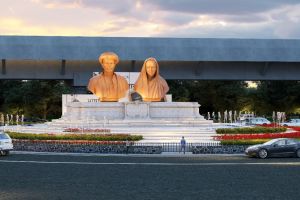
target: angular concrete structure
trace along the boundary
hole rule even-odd
[[[166,79],[218,80],[300,80],[300,40],[296,39],[235,39],[191,38],[132,38],[110,37],[46,37],[24,36],[0,36],[0,59],[2,60],[0,68],[0,79],[53,79],[70,80],[74,86],[86,86],[93,72],[99,71],[100,66],[97,60],[100,53],[106,51],[113,51],[119,55],[121,61],[118,65],[118,71],[123,72],[139,72],[144,60],[151,56],[156,58],[160,65],[160,73]]]

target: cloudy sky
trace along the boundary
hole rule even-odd
[[[110,36],[133,37],[187,37],[210,38],[300,38],[300,0],[0,0],[0,6],[1,10],[0,15],[0,35],[47,35],[70,36]]]

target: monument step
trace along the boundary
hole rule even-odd
[[[214,133],[198,133],[182,132],[177,132],[179,133],[173,132],[160,133],[140,132],[127,132],[123,131],[125,132],[117,132],[114,134],[120,133],[124,133],[136,135],[140,135],[150,137],[155,137],[170,136],[170,135],[178,137],[179,136],[187,135],[197,137],[203,137],[210,136],[208,137],[218,136]]]
[[[143,133],[139,134],[142,135],[150,137],[150,136],[153,137],[170,136],[170,135],[178,137],[177,136],[187,135],[197,137],[204,137],[208,136],[210,137],[217,136],[217,134],[211,133],[197,133],[183,132],[177,133],[171,132],[172,133],[168,132],[169,133]],[[134,134],[133,132],[132,134]]]
[[[198,137],[213,137],[217,135],[213,134],[195,134],[185,133],[175,134],[171,133],[167,134],[149,134],[145,133],[147,134],[140,134],[146,137],[168,137],[172,136],[174,137],[183,136]]]
[[[153,139],[158,138],[156,139],[161,138],[176,138],[184,136],[184,137],[197,138],[206,138],[210,139],[208,138],[213,138],[213,137],[209,135],[203,136],[200,135],[198,136],[191,135],[187,134],[183,134],[176,136],[170,135],[166,135],[152,136],[144,135],[143,137],[146,139],[150,138]]]
[[[201,135],[203,136],[208,135],[215,136],[215,131],[212,129],[203,128],[187,127],[180,127],[182,128],[174,127],[142,127],[144,128],[138,127],[129,127],[125,128],[111,128],[111,133],[118,134],[116,133],[146,135],[150,136],[163,135],[170,135],[179,136],[183,134],[188,134],[198,136],[196,135]],[[34,126],[10,126],[5,128],[6,130],[19,132],[34,133],[65,133],[63,128],[51,127],[45,126],[38,125]]]
[[[111,129],[111,132],[114,133],[120,132],[120,133],[124,132],[133,133],[144,133],[151,134],[149,133],[156,134],[171,134],[169,133],[175,134],[186,133],[203,134],[214,134],[215,132],[216,131],[202,130],[176,130],[172,129],[158,130],[149,130],[143,129],[139,130],[127,129],[121,129],[115,130],[117,129]]]
[[[100,124],[89,125],[71,124],[67,124],[63,123],[61,124],[51,124],[51,127],[66,128],[83,128],[81,127],[88,128],[116,128],[121,127],[119,128],[135,127],[175,127],[195,127],[199,128],[208,127],[208,128],[212,126],[211,125],[205,124],[165,124],[164,123],[158,124],[149,123],[139,124],[112,124],[106,125],[104,126]]]
[[[155,144],[157,145],[161,143],[173,143],[171,144],[178,143],[179,145],[181,138],[175,138],[177,139],[173,139],[157,140],[148,140],[146,139],[139,142],[137,143],[147,144],[147,143],[151,144]],[[215,141],[211,139],[197,139],[185,138],[187,143],[201,143],[208,144],[206,143],[212,144],[216,144],[220,143],[219,141]]]

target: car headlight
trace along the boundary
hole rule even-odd
[[[250,147],[252,148],[248,148],[248,150],[258,150],[260,148],[258,147]]]

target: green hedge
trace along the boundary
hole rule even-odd
[[[143,139],[143,136],[139,135],[119,134],[41,134],[25,133],[7,132],[12,139],[18,139],[39,140],[80,140],[101,141],[127,141],[125,140],[132,141],[138,141]]]
[[[225,140],[221,141],[221,144],[224,145],[251,145],[262,144],[271,140],[272,139],[254,139],[256,140],[252,139],[254,140]],[[295,139],[298,140],[300,141],[300,139]]]
[[[224,128],[216,129],[216,133],[219,134],[244,134],[261,133],[277,133],[284,132],[288,129],[285,127],[278,127],[274,128],[266,127],[247,127],[243,128]]]
[[[259,139],[255,140],[225,140],[221,141],[221,144],[224,145],[252,145],[261,144],[266,142],[270,140],[271,139]]]

